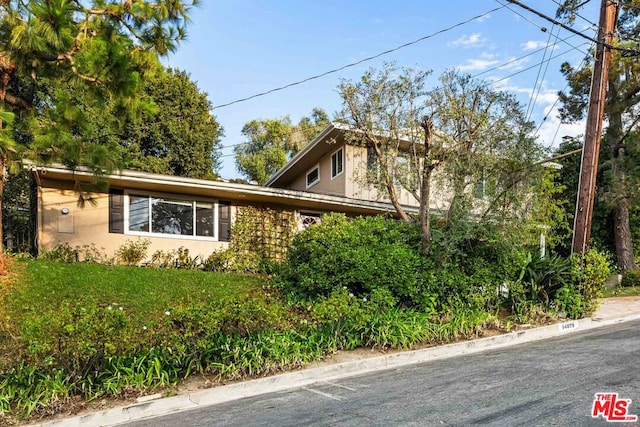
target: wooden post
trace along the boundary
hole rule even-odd
[[[610,56],[610,50],[607,46],[611,45],[615,23],[618,11],[617,1],[609,0],[602,0],[600,12],[598,39],[594,61],[594,68],[591,85],[584,145],[583,147],[573,232],[572,249],[573,253],[583,254],[587,251],[590,238],[593,207],[595,198],[596,180],[604,111],[606,100],[606,95]]]

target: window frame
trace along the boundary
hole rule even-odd
[[[308,189],[314,186],[320,182],[320,166],[321,165],[317,164],[315,166],[308,170],[306,174],[305,175],[305,179],[306,189]],[[309,182],[309,175],[316,170],[317,170],[317,179],[310,183]]]
[[[341,147],[333,153],[330,158],[331,164],[331,180],[335,179],[344,173],[345,161],[344,151],[344,147]],[[337,174],[336,172],[338,161],[337,154],[341,154],[339,155],[341,169]],[[334,170],[334,156],[336,160],[335,163],[336,167]]]
[[[219,241],[219,204],[217,199],[213,199],[202,197],[181,195],[179,194],[131,190],[124,190],[124,234],[127,235],[188,240],[211,241]],[[152,198],[175,200],[183,202],[191,202],[193,213],[193,235],[160,233],[151,231],[153,226],[152,221],[152,206],[151,202]],[[130,230],[130,196],[147,197],[148,201],[149,231],[140,231]],[[213,236],[197,236],[197,203],[207,203],[212,205],[213,217]]]

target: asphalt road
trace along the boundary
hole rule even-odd
[[[477,425],[511,426],[525,425],[542,426],[595,426],[610,425],[602,418],[592,419],[591,413],[595,392],[617,392],[620,398],[632,400],[628,413],[640,415],[640,322],[635,321],[517,346],[364,375],[334,382],[321,382],[309,387],[265,395],[127,424],[135,427],[192,426],[304,426],[308,425],[331,426],[377,426],[413,425],[420,426]],[[634,423],[617,423],[613,425],[640,425],[640,421]]]

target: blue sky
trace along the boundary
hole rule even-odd
[[[564,135],[576,136],[584,133],[584,124],[560,126],[554,111],[557,92],[565,87],[566,82],[558,70],[563,61],[579,65],[590,43],[504,0],[397,0],[323,0],[205,0],[193,11],[187,40],[165,61],[166,65],[187,71],[202,91],[207,93],[217,119],[225,129],[221,174],[225,178],[239,177],[233,161],[233,146],[243,141],[240,131],[244,123],[252,119],[290,116],[295,123],[315,107],[323,108],[332,115],[340,109],[340,99],[335,89],[341,79],[358,79],[367,68],[380,68],[385,61],[432,71],[430,86],[436,87],[438,76],[445,70],[454,68],[494,83],[494,87],[516,94],[526,110],[531,103],[532,119],[541,127],[537,137],[542,144],[556,146]],[[490,14],[384,56],[298,86],[225,107],[215,107],[335,69],[443,30],[497,8]],[[591,37],[595,35],[599,2],[591,0],[576,20],[574,28]],[[522,0],[527,5],[553,17],[558,3],[553,0]],[[543,58],[556,57],[540,67]]]

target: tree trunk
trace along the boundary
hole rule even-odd
[[[430,208],[429,204],[430,200],[431,171],[424,171],[421,187],[420,215],[421,237],[421,253],[424,255],[428,255],[432,244],[432,237],[430,229]]]
[[[611,162],[613,205],[613,220],[616,255],[618,266],[622,272],[638,268],[635,262],[629,215],[629,205],[628,190],[625,177],[625,137],[623,115],[621,108],[609,108],[608,116],[609,120],[609,125],[607,129],[607,137],[609,139]],[[619,95],[618,79],[610,75],[609,82],[609,96],[613,99],[617,99]]]
[[[618,265],[622,272],[633,269],[639,269],[634,259],[634,253],[630,226],[628,202],[626,198],[621,198],[616,204],[614,208],[614,227],[616,254]]]
[[[431,161],[431,146],[433,125],[430,119],[425,116],[421,125],[425,133],[424,148],[420,194],[420,215],[421,239],[421,253],[426,256],[430,251],[432,243],[432,237],[430,227],[430,198],[431,178],[434,166]]]
[[[398,215],[403,221],[407,222],[411,221],[409,217],[402,207],[397,193],[394,186],[393,177],[389,170],[387,163],[383,161],[383,154],[377,141],[375,138],[367,137],[368,143],[373,150],[378,161],[382,168],[384,183],[391,203],[394,207]]]
[[[6,92],[9,84],[13,68],[6,57],[0,53],[0,109],[4,111],[5,105]],[[3,155],[0,155],[0,253],[3,253],[4,249],[3,238],[3,220],[2,215],[3,197],[3,193],[6,165],[6,160]],[[3,127],[2,119],[0,117],[0,132],[2,131]]]

